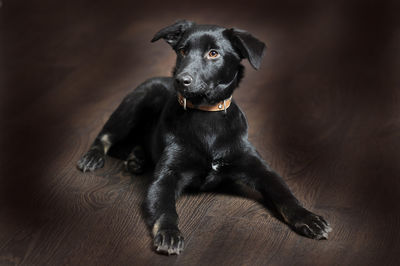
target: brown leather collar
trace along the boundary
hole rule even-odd
[[[228,109],[230,105],[232,100],[232,96],[229,97],[229,98],[219,102],[217,104],[213,105],[195,105],[191,102],[182,96],[182,94],[178,92],[178,101],[180,105],[184,107],[185,111],[188,108],[201,110],[204,111],[225,111],[226,114],[226,109]]]

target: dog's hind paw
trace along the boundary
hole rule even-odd
[[[154,246],[155,250],[159,253],[170,255],[178,255],[183,251],[184,247],[184,239],[179,230],[162,230],[158,231],[154,238]]]
[[[104,166],[105,161],[105,157],[103,153],[100,151],[93,149],[94,150],[90,150],[84,155],[82,157],[78,162],[77,165],[78,169],[79,169],[84,172],[89,171],[93,171]]]
[[[135,159],[133,160],[129,160],[125,161],[125,164],[128,171],[129,172],[133,174],[138,174],[136,175],[143,174],[144,172],[144,163],[142,161]]]
[[[140,146],[136,146],[133,150],[129,155],[126,161],[125,162],[126,167],[129,172],[135,174],[143,174],[145,170],[146,164],[146,162],[144,152]]]
[[[298,213],[294,216],[292,220],[291,225],[294,230],[300,234],[310,238],[320,240],[324,239],[328,239],[328,233],[332,231],[332,229],[327,221],[321,216],[315,214],[304,209],[303,211]]]

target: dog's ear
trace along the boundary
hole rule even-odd
[[[233,28],[228,30],[227,29],[227,33],[230,38],[232,44],[237,50],[242,58],[247,58],[252,66],[257,70],[260,68],[261,60],[264,54],[266,46],[263,42],[260,41],[249,33],[245,31]]]
[[[193,26],[195,23],[188,21],[184,20],[180,20],[178,21],[172,25],[166,27],[157,32],[151,41],[152,42],[154,42],[162,38],[175,49],[175,47],[186,30]]]

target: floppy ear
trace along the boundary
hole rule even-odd
[[[228,30],[231,38],[231,42],[234,47],[239,51],[241,58],[247,58],[252,66],[257,70],[260,68],[261,60],[264,54],[266,46],[263,42],[260,41],[249,33],[245,31],[233,28]]]
[[[174,24],[166,27],[157,32],[151,41],[152,42],[154,42],[162,38],[175,49],[176,44],[177,44],[184,33],[188,28],[192,27],[195,23],[194,23],[190,21],[183,20],[179,20]]]

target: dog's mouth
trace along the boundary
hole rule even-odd
[[[197,93],[189,92],[182,90],[178,90],[180,89],[176,90],[185,98],[191,102],[195,105],[207,104],[211,104],[213,103],[209,101],[207,97],[204,93],[202,94]]]
[[[200,84],[195,87],[185,87],[175,83],[175,87],[176,91],[180,93],[182,96],[196,105],[201,104],[214,104],[214,101],[210,98],[211,94],[209,93],[212,89],[205,82],[201,82]]]

